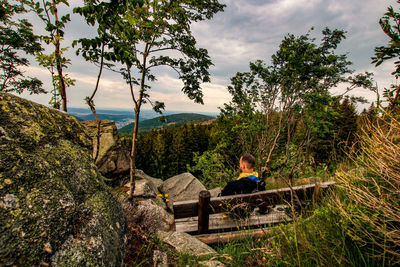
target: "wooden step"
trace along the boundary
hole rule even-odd
[[[253,227],[266,226],[278,223],[283,223],[290,222],[292,219],[285,213],[283,205],[279,205],[267,214],[263,215],[259,214],[257,209],[251,213],[249,217],[245,218],[241,218],[236,215],[225,213],[211,214],[209,218],[209,231],[213,231],[220,230],[222,231],[231,229],[234,230],[240,230],[247,229]],[[175,220],[176,232],[185,232],[192,233],[197,232],[198,228],[198,218],[196,215],[195,217],[183,218]]]
[[[260,228],[258,229],[254,229],[237,231],[235,232],[218,233],[208,234],[197,235],[193,236],[195,237],[202,242],[209,245],[220,243],[228,243],[234,241],[239,241],[249,239],[249,238],[256,239],[267,236],[270,230],[269,228]]]

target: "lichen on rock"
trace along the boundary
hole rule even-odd
[[[74,117],[62,112],[39,105],[12,95],[0,92],[0,219],[0,265],[22,265],[37,266],[44,263],[60,266],[75,266],[79,265],[96,266],[117,266],[122,260],[124,250],[125,218],[121,205],[104,183],[101,175],[94,163],[91,154],[91,141],[83,126]]]

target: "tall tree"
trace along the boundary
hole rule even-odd
[[[375,57],[372,57],[372,63],[375,63],[375,67],[381,65],[383,62],[394,59],[398,59],[394,62],[396,69],[392,73],[397,80],[400,76],[400,13],[396,12],[392,6],[389,6],[388,10],[380,20],[379,23],[384,33],[389,37],[389,41],[388,45],[384,46],[380,46],[375,48]],[[387,99],[389,103],[389,109],[395,110],[400,113],[400,86],[392,83],[391,88],[385,88],[384,95]],[[396,2],[400,4],[400,0]]]
[[[25,90],[31,94],[46,93],[46,92],[42,87],[42,82],[36,78],[27,77],[26,79],[23,72],[19,67],[28,66],[30,62],[25,58],[21,57],[18,52],[22,52],[32,55],[42,50],[38,37],[33,33],[31,24],[25,19],[17,20],[18,21],[13,20],[13,15],[25,13],[26,11],[21,3],[17,4],[13,1],[4,0],[0,0],[0,91],[21,93]]]
[[[67,111],[67,96],[66,87],[74,85],[74,80],[70,78],[67,74],[63,72],[69,63],[71,61],[62,55],[68,48],[61,47],[61,42],[64,37],[64,30],[66,23],[70,21],[70,14],[66,14],[60,17],[58,7],[61,3],[69,6],[68,0],[52,0],[48,1],[44,0],[21,0],[27,3],[30,7],[39,17],[45,24],[45,29],[49,34],[41,36],[41,40],[47,44],[54,46],[54,52],[49,54],[41,53],[37,53],[37,60],[39,64],[48,69],[51,73],[53,86],[53,97],[50,102],[54,108],[60,108],[60,104],[63,111]],[[62,99],[58,99],[60,95]]]
[[[310,144],[313,136],[329,130],[329,122],[325,119],[330,111],[329,105],[332,100],[329,90],[341,83],[349,83],[348,91],[356,87],[366,87],[371,86],[370,73],[349,76],[352,72],[348,67],[352,64],[347,59],[346,55],[339,55],[335,53],[336,48],[345,37],[345,32],[340,30],[331,30],[327,28],[323,30],[323,38],[318,45],[309,33],[298,37],[290,34],[283,39],[277,52],[272,56],[271,65],[267,66],[264,62],[260,60],[250,64],[250,72],[239,73],[231,79],[232,84],[228,89],[232,96],[232,102],[224,107],[223,114],[229,114],[245,116],[248,125],[252,118],[258,118],[259,124],[265,122],[265,129],[259,128],[259,140],[264,140],[261,147],[253,147],[255,153],[266,169],[275,149],[280,145],[280,141],[284,141],[283,153],[284,157],[281,161],[278,175],[292,177],[299,162],[299,158]],[[247,130],[241,133],[247,142],[251,142],[249,129],[255,129],[245,125]],[[296,136],[301,122],[303,129],[300,136]],[[263,116],[256,115],[262,112]],[[283,174],[284,169],[288,172]]]
[[[111,40],[107,47],[113,52],[108,58],[123,65],[120,71],[123,77],[128,84],[131,96],[134,103],[135,119],[130,157],[130,186],[129,198],[133,197],[135,170],[135,152],[140,112],[141,107],[146,101],[150,102],[155,110],[159,111],[164,108],[164,103],[150,101],[148,91],[151,87],[147,84],[157,79],[150,71],[156,67],[163,66],[169,67],[177,72],[179,77],[184,83],[182,90],[189,98],[199,103],[203,103],[200,83],[210,81],[208,69],[212,64],[206,49],[196,47],[196,41],[190,29],[190,23],[212,18],[215,13],[223,10],[224,5],[220,4],[217,0],[201,0],[197,1],[177,0],[152,0],[148,1],[138,0],[131,0],[103,2],[97,0],[85,1],[85,7],[76,10],[77,12],[87,17],[100,6],[108,13],[100,22],[95,18],[101,28],[109,34]]]
[[[94,159],[95,162],[98,157],[98,153],[100,146],[100,132],[101,122],[99,119],[96,111],[94,99],[99,89],[101,77],[103,72],[103,68],[107,68],[113,70],[114,65],[109,62],[116,61],[116,58],[112,51],[112,47],[111,42],[115,39],[110,32],[109,23],[112,23],[111,15],[112,9],[108,9],[108,3],[100,3],[96,5],[91,5],[81,8],[75,8],[74,12],[84,16],[88,24],[92,26],[98,25],[97,31],[98,35],[93,38],[83,38],[73,41],[73,48],[78,44],[81,46],[77,49],[76,54],[81,55],[88,61],[99,67],[96,83],[91,95],[85,98],[86,103],[89,107],[95,117],[97,124],[96,145],[97,143],[96,153]]]

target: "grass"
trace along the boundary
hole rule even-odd
[[[216,259],[229,266],[400,266],[400,167],[399,163],[400,153],[400,123],[396,120],[389,119],[378,123],[366,123],[367,127],[364,135],[360,137],[360,143],[356,152],[349,156],[353,160],[352,164],[346,163],[336,172],[337,186],[334,191],[324,197],[315,209],[304,214],[293,216],[293,223],[273,227],[264,238],[255,240],[251,237],[239,242],[233,242],[214,246],[219,255],[212,258],[199,258],[185,254],[175,254],[177,266],[198,266],[199,261],[207,259]],[[270,179],[269,187],[286,187],[278,181]]]
[[[229,266],[343,266],[390,266],[394,264],[386,259],[374,256],[369,253],[375,250],[375,256],[379,254],[376,246],[367,246],[362,241],[362,236],[355,237],[350,234],[352,225],[341,213],[337,206],[330,201],[337,196],[347,192],[339,190],[336,192],[323,199],[319,207],[307,214],[299,215],[292,224],[283,224],[273,227],[271,232],[263,238],[253,239],[251,236],[243,241],[235,241],[225,244],[218,244],[213,248],[220,254],[215,259],[220,261]],[[195,257],[186,255],[182,256],[178,254],[178,258],[179,266],[197,266],[198,261],[203,260]]]

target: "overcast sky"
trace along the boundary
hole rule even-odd
[[[339,53],[348,53],[348,59],[353,62],[352,69],[356,72],[373,71],[379,88],[382,89],[396,82],[390,74],[394,70],[393,63],[386,63],[377,68],[370,64],[374,47],[388,44],[388,39],[383,33],[378,23],[389,5],[399,9],[395,0],[237,0],[222,0],[226,5],[225,11],[217,14],[212,20],[193,24],[192,29],[199,46],[207,49],[214,65],[210,70],[211,82],[202,85],[204,96],[204,105],[194,104],[181,91],[182,83],[174,73],[166,69],[157,70],[157,82],[151,84],[152,88],[150,92],[151,99],[165,102],[167,110],[216,112],[225,103],[231,100],[226,88],[235,72],[248,71],[249,62],[259,59],[269,62],[271,56],[277,49],[284,36],[290,33],[297,35],[306,34],[313,26],[312,36],[320,40],[322,28],[341,29],[347,31],[347,39],[343,41],[338,49]],[[97,68],[76,55],[71,45],[72,41],[81,37],[94,36],[95,29],[87,26],[79,15],[71,15],[72,21],[67,25],[63,46],[70,46],[68,54],[72,63],[66,71],[70,77],[76,80],[75,86],[67,89],[68,107],[85,107],[84,99],[93,90],[97,74]],[[100,89],[95,99],[95,103],[98,108],[133,108],[128,87],[118,74],[106,71],[100,83]],[[51,90],[50,74],[32,60],[26,75],[35,76],[44,82],[45,89]],[[48,106],[50,94],[37,96],[24,95],[24,97]],[[34,25],[36,33],[42,33],[43,23],[36,18],[34,14],[26,15]],[[356,95],[361,95],[374,102],[376,96],[360,88],[352,93]],[[70,0],[71,7],[82,5],[80,0]],[[339,93],[342,88],[336,88],[332,93]]]

